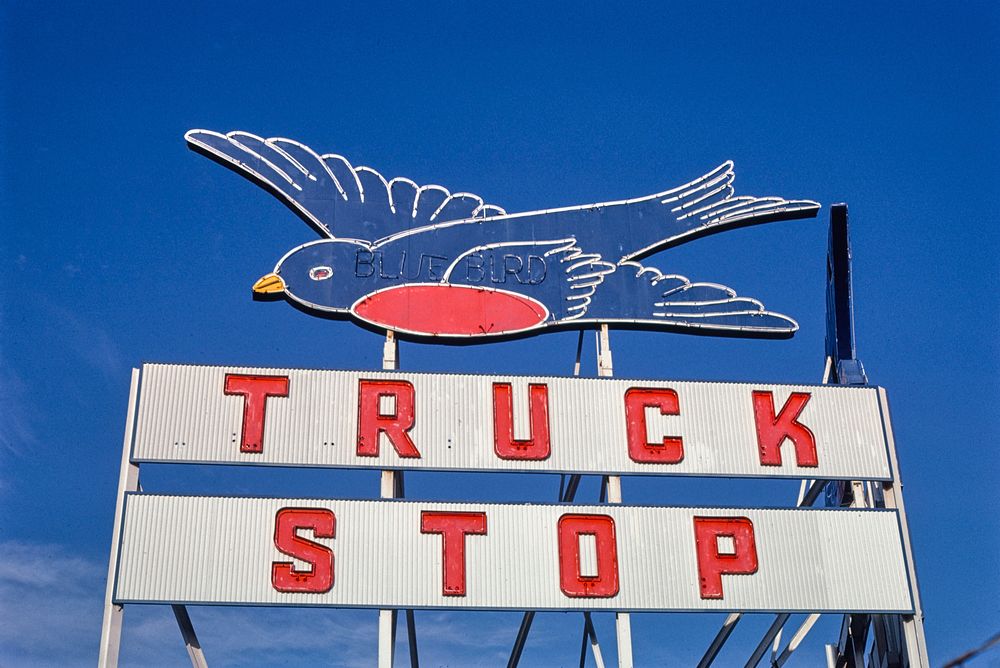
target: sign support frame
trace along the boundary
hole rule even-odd
[[[874,630],[875,639],[871,651],[871,658],[874,663],[891,667],[929,666],[923,623],[923,615],[902,491],[898,461],[885,392],[879,391],[893,478],[878,487],[870,483],[871,502],[864,498],[864,483],[839,483],[828,488],[827,504],[839,506],[860,504],[897,509],[900,518],[901,532],[915,610],[915,615],[890,616],[886,615],[844,616],[840,638],[836,646],[834,665],[852,668],[864,665],[864,653],[869,626]],[[834,382],[847,385],[868,383],[867,375],[856,353],[853,306],[852,257],[850,243],[848,208],[845,203],[831,205],[827,277],[827,357],[831,364]],[[898,642],[902,634],[902,645]]]
[[[181,632],[193,668],[209,668],[189,615],[186,606],[177,604],[170,605]]]
[[[929,666],[923,623],[923,616],[899,474],[898,460],[885,391],[879,389],[879,400],[885,426],[892,478],[876,488],[874,483],[839,481],[828,487],[829,480],[803,480],[797,507],[810,507],[825,488],[827,495],[827,505],[841,506],[894,508],[899,513],[904,551],[915,609],[915,615],[892,616],[884,615],[844,616],[840,637],[836,645],[827,645],[827,661],[831,668],[863,668],[868,629],[871,625],[876,636],[870,653],[875,666]],[[847,204],[841,203],[831,206],[827,261],[826,360],[823,382],[845,385],[868,385],[868,378],[856,354],[853,311],[852,258],[850,247]],[[699,663],[698,668],[709,668],[741,618],[743,613],[731,613],[724,623]],[[778,637],[789,615],[779,614],[746,665],[756,667],[771,641]],[[811,614],[795,634],[784,651],[772,663],[782,665],[816,622]],[[900,635],[892,630],[893,619],[899,619],[904,647],[895,647],[893,641]],[[869,502],[866,486],[875,494]]]
[[[135,419],[138,403],[139,369],[132,368],[130,389],[120,468],[119,482],[116,500],[114,523],[110,553],[98,663],[99,668],[112,668],[117,666],[121,640],[124,606],[113,603],[115,582],[118,566],[121,531],[124,507],[124,499],[127,492],[136,492],[139,487],[139,466],[130,461],[130,453],[135,427]]]

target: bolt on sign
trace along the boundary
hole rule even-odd
[[[133,456],[134,461],[481,471],[517,471],[888,480],[891,476],[887,454],[885,410],[878,388],[634,380],[243,368],[148,364],[143,368]]]
[[[689,508],[200,497],[132,494],[127,497],[116,597],[120,602],[161,602],[354,607],[673,611],[689,610],[913,612],[897,513],[890,511]],[[815,561],[848,535],[870,549],[838,551],[838,560]]]

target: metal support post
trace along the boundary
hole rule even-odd
[[[597,335],[597,356],[598,376],[603,377],[611,377],[613,374],[613,364],[612,355],[610,347],[609,330],[608,325],[601,323]]]
[[[707,650],[699,662],[697,668],[707,668],[711,666],[719,652],[743,616],[742,613],[737,612],[729,614]]]
[[[792,654],[798,647],[804,639],[821,615],[814,613],[807,616],[793,636],[788,645],[773,662],[774,668],[779,668],[785,664]]]
[[[199,641],[189,615],[185,606],[176,604],[171,606],[183,638],[185,646],[192,664],[193,668],[207,668],[208,665]]]
[[[396,631],[396,623],[397,617],[396,610],[380,610],[378,630],[379,635],[378,650],[378,664],[379,668],[392,668],[394,660],[394,651]]]
[[[837,646],[832,644],[825,644],[825,655],[827,664],[827,668],[836,668],[837,660]]]
[[[771,650],[771,657],[769,665],[773,666],[775,662],[778,655],[778,651],[781,644],[781,638],[783,630],[783,628],[779,629],[773,640]]]
[[[521,656],[535,615],[535,611],[526,611],[523,616],[522,620],[510,657],[508,661],[507,668],[516,668],[519,662]]]
[[[580,658],[580,668],[585,668],[587,647],[589,643],[597,668],[604,668],[605,665],[590,612],[584,612],[584,627]]]
[[[880,388],[879,395],[889,443],[888,450],[891,468],[894,473],[894,480],[883,484],[882,490],[885,506],[894,509],[898,512],[901,526],[901,533],[911,586],[915,614],[901,616],[903,635],[907,657],[911,666],[930,666],[929,662],[923,620],[923,613],[907,518],[903,496],[901,479],[895,443],[893,435],[888,401],[885,390]]]
[[[771,644],[779,633],[790,616],[790,613],[782,613],[775,616],[775,620],[769,628],[745,665],[745,668],[756,668]]]
[[[378,664],[380,668],[392,668],[394,661],[397,621],[397,610],[379,610],[379,619]],[[404,483],[402,471],[381,470],[380,493],[381,498],[402,498],[404,494]],[[398,342],[393,331],[387,330],[383,351],[382,370],[397,370],[399,366]],[[405,610],[410,663],[413,668],[418,666],[414,612],[412,610]]]
[[[627,612],[616,612],[616,631],[618,650],[618,662],[619,668],[632,668],[633,661],[630,616]],[[613,377],[613,364],[608,325],[601,323],[597,336],[597,353],[598,377]],[[612,504],[622,504],[621,476],[606,476],[605,480],[608,502]]]
[[[113,603],[115,578],[118,567],[120,530],[123,519],[125,493],[137,491],[139,479],[139,466],[130,462],[130,454],[134,431],[139,381],[139,369],[132,369],[130,390],[120,468],[119,482],[116,500],[114,523],[109,562],[98,664],[99,668],[112,668],[117,666],[120,646],[124,606]]]
[[[618,662],[619,668],[632,668],[633,662],[630,616],[627,612],[616,612],[616,626],[618,650]],[[621,476],[607,476],[607,485],[608,503],[613,504],[622,504]]]
[[[419,664],[417,644],[416,640],[415,617],[414,610],[408,608],[405,612],[407,629],[408,644],[411,668],[417,668]]]

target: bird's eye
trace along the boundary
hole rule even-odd
[[[323,266],[319,266],[310,269],[309,276],[312,280],[317,281],[325,280],[331,278],[333,274],[333,270],[331,267]]]

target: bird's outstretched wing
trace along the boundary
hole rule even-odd
[[[598,255],[584,252],[572,238],[538,241],[509,241],[473,247],[459,254],[445,272],[442,283],[499,289],[524,295],[546,305],[549,310],[551,319],[564,322],[578,319],[586,316],[593,297],[607,276],[617,271],[615,264],[605,261]]]
[[[368,167],[354,167],[345,157],[334,154],[319,154],[303,144],[286,138],[263,138],[246,132],[234,131],[225,134],[207,130],[194,129],[186,133],[185,138],[191,148],[230,168],[266,189],[281,200],[322,236],[333,238],[374,240],[407,230],[443,222],[504,214],[503,208],[483,202],[479,196],[469,193],[454,193],[438,185],[421,186],[401,176],[387,181],[378,171]]]
[[[793,200],[777,197],[736,196],[733,185],[735,175],[733,161],[727,161],[714,170],[682,186],[634,201],[637,209],[660,215],[666,219],[666,224],[658,229],[653,220],[648,226],[631,226],[636,233],[632,240],[633,248],[622,256],[621,261],[638,260],[655,252],[701,236],[732,228],[780,220],[796,219],[815,216],[821,206],[817,202],[809,200]]]
[[[383,244],[414,236],[449,246],[473,235],[484,243],[495,243],[511,239],[548,239],[573,236],[581,247],[610,261],[621,262],[635,261],[661,250],[703,236],[735,228],[774,221],[814,217],[820,208],[818,202],[773,197],[735,196],[732,183],[735,177],[732,162],[726,162],[703,176],[682,186],[639,198],[446,222],[400,231],[378,242]]]
[[[585,319],[604,323],[625,322],[694,333],[757,337],[784,338],[792,336],[799,325],[787,316],[767,310],[761,302],[752,298],[738,296],[731,288],[714,283],[694,282],[681,275],[661,273],[658,269],[633,262],[619,263],[616,273],[607,277],[592,303]]]

